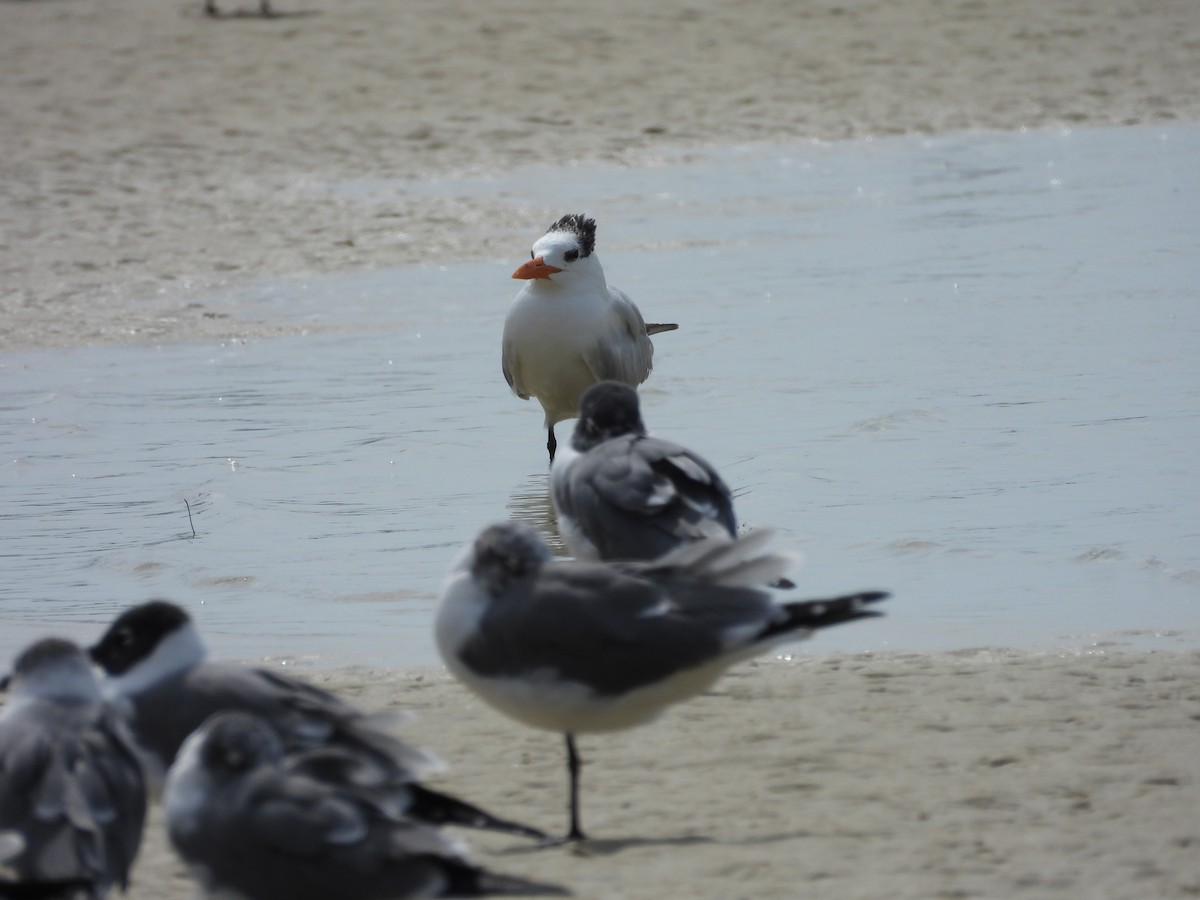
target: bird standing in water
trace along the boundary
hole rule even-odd
[[[512,277],[526,282],[513,302],[505,320],[502,345],[502,368],[509,386],[522,399],[536,397],[544,409],[548,453],[552,462],[556,450],[555,423],[578,416],[580,398],[587,388],[601,380],[614,380],[635,387],[647,379],[652,368],[653,347],[650,335],[679,328],[677,324],[647,324],[633,301],[624,293],[608,284],[595,249],[596,222],[580,213],[559,218],[532,247],[530,260],[517,269]]]

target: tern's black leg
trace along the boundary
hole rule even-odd
[[[570,817],[570,826],[566,839],[570,841],[577,841],[587,839],[579,824],[579,780],[581,761],[576,748],[573,734],[566,732],[565,737],[570,788],[570,801],[569,805]]]
[[[557,445],[556,437],[555,436],[553,426],[548,427],[548,435],[547,448],[550,461],[553,462]]]

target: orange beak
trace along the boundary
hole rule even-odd
[[[524,280],[533,279],[549,279],[551,275],[564,270],[545,263],[543,257],[538,257],[523,264],[512,274],[511,278]]]

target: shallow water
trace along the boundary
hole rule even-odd
[[[435,192],[586,210],[600,221],[598,248],[611,281],[631,293],[649,320],[681,322],[680,331],[656,337],[656,369],[642,395],[649,428],[707,455],[735,488],[743,521],[776,527],[808,560],[796,577],[804,596],[878,586],[895,591],[886,618],[820,634],[802,652],[1009,646],[1076,650],[1115,645],[1178,647],[1200,645],[1200,353],[1200,127],[1182,126],[723,149],[649,160],[643,168],[532,169],[499,178],[328,185],[329,191],[405,195]],[[122,606],[162,594],[190,607],[218,655],[322,664],[424,665],[437,662],[429,627],[438,587],[458,548],[486,523],[513,514],[552,534],[540,410],[511,396],[499,372],[498,336],[524,246],[511,259],[258,284],[206,301],[207,308],[311,324],[309,335],[220,345],[132,346],[0,356],[0,559],[0,665],[31,638],[53,631],[88,641]]]

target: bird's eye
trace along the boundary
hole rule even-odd
[[[579,251],[574,249],[568,251],[564,254],[564,258],[568,261],[576,261],[579,257]]]

